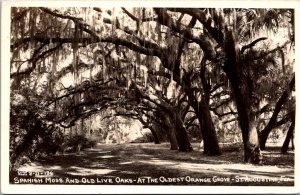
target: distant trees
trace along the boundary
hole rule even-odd
[[[17,95],[27,84],[29,93],[38,95],[43,106],[49,106],[49,113],[53,113],[53,117],[49,120],[54,127],[69,128],[75,125],[77,120],[82,120],[109,108],[115,111],[114,115],[118,115],[138,120],[152,132],[155,142],[159,143],[159,135],[164,134],[169,138],[171,148],[186,152],[192,151],[188,129],[193,123],[201,132],[204,144],[204,153],[208,155],[219,155],[221,151],[219,146],[217,128],[238,121],[244,144],[245,162],[257,163],[261,161],[260,149],[264,149],[269,133],[278,126],[294,120],[290,113],[295,109],[292,93],[294,89],[293,61],[294,37],[294,11],[289,9],[238,9],[194,8],[134,8],[130,9],[120,8],[105,9],[99,8],[20,8],[12,8],[11,27],[11,72],[12,92]],[[287,137],[289,141],[292,134],[290,129]],[[279,36],[281,41],[272,43]],[[12,107],[12,115],[16,108]]]

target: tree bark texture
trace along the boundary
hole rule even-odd
[[[212,119],[211,114],[209,108],[209,100],[208,98],[208,102],[206,98],[202,98],[200,102],[197,99],[189,87],[190,83],[189,78],[185,78],[184,83],[184,89],[188,96],[189,103],[190,103],[195,112],[201,128],[201,132],[204,146],[204,154],[211,155],[217,155],[221,154],[221,150],[220,149],[216,132]]]
[[[180,117],[180,116],[179,112],[174,112],[174,122],[176,130],[176,135],[178,146],[179,147],[178,150],[182,152],[189,152],[193,150],[193,149],[190,143],[186,129],[182,120]]]
[[[172,150],[178,150],[178,144],[176,136],[176,132],[174,131],[176,131],[175,127],[171,126],[169,128],[169,139],[171,147],[169,148]]]
[[[163,117],[166,122],[168,129],[168,130],[167,134],[169,139],[170,145],[170,150],[178,150],[178,145],[175,130],[176,132],[176,130],[170,119],[170,117],[165,113],[162,115],[165,117]]]
[[[151,127],[152,128],[149,128],[153,137],[153,140],[155,144],[160,144],[160,141],[157,134],[155,130]]]
[[[260,150],[258,135],[256,128],[253,111],[250,104],[251,96],[251,83],[247,82],[247,75],[244,74],[244,70],[245,66],[239,62],[239,50],[237,50],[235,38],[233,32],[225,28],[225,36],[224,49],[226,57],[223,68],[231,84],[231,85],[235,99],[238,115],[239,124],[242,132],[242,136],[244,145],[244,161],[248,163],[258,164],[261,162],[262,158]]]
[[[200,120],[201,129],[204,145],[204,154],[211,155],[220,155],[221,153],[221,151],[219,145],[217,136],[213,122],[211,116],[209,108],[209,106],[206,102],[202,100],[199,104],[199,110],[197,110],[197,114],[196,112],[199,122]]]

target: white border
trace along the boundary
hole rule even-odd
[[[299,15],[300,1],[294,0],[278,1],[280,0],[264,1],[202,1],[198,0],[180,1],[169,1],[163,0],[159,1],[147,0],[141,1],[137,0],[123,1],[99,1],[55,1],[3,1],[1,7],[1,192],[7,194],[11,193],[16,194],[22,194],[26,193],[37,194],[56,194],[60,193],[85,194],[87,193],[94,194],[104,193],[109,194],[125,194],[146,193],[150,194],[173,193],[179,194],[220,193],[236,193],[240,194],[253,193],[300,193],[300,175],[299,164],[300,156],[299,149],[300,145],[299,124],[299,116],[300,109],[298,105],[299,99],[299,86],[300,78],[296,78],[296,106],[295,147],[295,187],[268,187],[246,186],[238,187],[224,186],[151,186],[97,185],[81,185],[77,186],[73,185],[17,185],[9,184],[8,178],[9,170],[9,121],[10,79],[9,73],[10,39],[10,8],[14,6],[37,7],[37,6],[58,7],[72,7],[76,6],[83,7],[116,7],[120,6],[129,7],[216,7],[225,7],[252,8],[250,7],[263,8],[269,7],[276,8],[291,8],[295,9],[296,49],[296,65],[295,70],[297,76],[299,71],[300,65],[298,61],[299,51],[299,40],[300,36],[299,31],[299,23],[300,19]]]

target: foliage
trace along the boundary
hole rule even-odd
[[[244,142],[245,156],[260,154],[258,132],[264,132],[265,128],[273,129],[290,121],[290,114],[295,108],[294,97],[290,97],[293,87],[290,81],[294,76],[293,70],[294,62],[294,11],[289,9],[162,8],[57,8],[15,8],[11,12],[11,81],[12,85],[11,106],[11,148],[12,154],[16,153],[16,148],[23,143],[28,147],[34,145],[45,153],[54,153],[59,150],[58,143],[64,143],[66,148],[71,151],[94,145],[85,136],[96,126],[102,126],[97,131],[102,137],[98,139],[114,142],[127,139],[127,133],[123,134],[119,133],[119,126],[125,123],[117,117],[127,117],[131,123],[138,121],[146,128],[151,129],[153,140],[166,137],[171,141],[175,135],[174,147],[184,151],[191,151],[190,138],[196,138],[204,141],[205,152],[216,155],[220,153],[217,139],[228,142],[241,135]],[[151,141],[150,134],[145,134],[141,141]],[[98,120],[91,121],[91,116],[100,116]]]
[[[35,155],[38,149],[45,139],[48,139],[48,141],[53,142],[54,141],[53,137],[49,139],[54,130],[53,126],[47,124],[46,118],[42,117],[49,114],[46,109],[40,108],[38,102],[38,98],[34,97],[30,92],[28,88],[23,88],[16,93],[14,90],[11,94],[11,103],[10,124],[11,122],[10,131],[10,156],[12,164],[16,163],[18,164],[20,163],[16,161],[23,156],[26,156],[32,159],[34,159],[36,155]]]
[[[97,144],[95,140],[90,140],[84,136],[82,135],[75,135],[71,137],[69,137],[62,143],[63,147],[62,149],[64,153],[67,152],[79,152],[84,149],[88,148],[92,148],[96,146],[96,144]]]

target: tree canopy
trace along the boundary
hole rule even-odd
[[[295,98],[293,94],[295,83],[294,65],[295,61],[294,50],[295,44],[294,9],[199,8],[136,8],[68,7],[64,8],[30,7],[12,7],[11,12],[11,43],[10,47],[11,111],[11,157],[14,161],[36,143],[49,143],[61,138],[60,134],[88,134],[84,129],[90,129],[92,117],[94,123],[105,124],[103,120],[96,119],[94,116],[107,119],[105,128],[98,132],[102,135],[108,135],[110,123],[131,123],[136,120],[145,128],[149,129],[156,144],[164,139],[169,141],[171,149],[187,152],[192,151],[191,137],[196,128],[197,136],[203,139],[205,155],[219,155],[222,151],[219,145],[220,140],[232,133],[240,135],[243,143],[245,162],[260,163],[262,159],[260,150],[265,148],[266,141],[271,131],[283,126],[291,132],[294,130]]]

